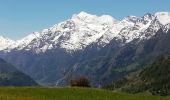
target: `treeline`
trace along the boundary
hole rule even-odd
[[[105,88],[111,90],[119,90],[124,91],[130,93],[136,93],[149,91],[150,92],[154,95],[161,95],[163,96],[170,95],[170,56],[165,56],[167,57],[163,57],[157,60],[150,65],[149,65],[144,69],[140,71],[133,73],[116,81],[111,84],[104,87]]]

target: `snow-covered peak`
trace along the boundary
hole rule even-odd
[[[14,41],[9,39],[10,38],[3,37],[5,36],[0,36],[0,50],[6,49],[8,46],[14,43]]]
[[[156,17],[162,25],[166,25],[166,24],[170,23],[170,12],[159,12],[155,13],[155,15]]]
[[[72,16],[71,20],[72,20],[76,23],[83,23],[90,24],[88,23],[99,24],[113,24],[119,21],[115,19],[111,16],[109,15],[96,16],[98,15],[92,15],[85,12],[81,12],[78,14],[76,14]]]
[[[78,14],[74,14],[71,19],[78,19],[84,21],[89,22],[96,18],[97,16],[96,15],[92,15],[87,13],[83,11]]]
[[[77,13],[77,17],[81,18],[85,18],[92,17],[90,18],[95,17],[96,17],[96,15],[92,15],[87,13],[87,12],[82,11],[82,13],[81,11],[78,15]]]
[[[84,48],[94,42],[95,42],[101,37],[111,28],[119,22],[112,17],[108,15],[97,16],[95,15],[91,15],[84,12],[82,12],[80,13],[75,15],[74,14],[72,18],[57,24],[50,28],[49,29],[45,29],[41,32],[35,32],[29,35],[22,39],[17,41],[14,46],[10,46],[13,48],[15,48],[18,50],[23,50],[21,49],[28,50],[33,50],[37,52],[35,53],[44,52],[49,49],[56,48],[63,48],[67,50],[65,51],[71,51],[80,50]],[[119,31],[115,30],[113,31],[117,31],[117,33],[121,30],[119,29],[118,28]]]

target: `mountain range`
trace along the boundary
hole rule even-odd
[[[144,66],[151,63],[155,59],[160,56],[165,55],[170,53],[170,45],[169,47],[170,39],[170,12],[158,12],[154,14],[148,13],[141,17],[133,16],[128,16],[122,19],[123,20],[118,20],[108,15],[96,16],[98,15],[92,15],[85,12],[81,12],[78,14],[74,14],[71,18],[67,20],[57,24],[52,27],[45,29],[40,32],[34,32],[27,36],[19,40],[14,41],[9,39],[2,36],[0,38],[0,57],[11,63],[17,67],[21,71],[29,75],[41,85],[60,86],[67,85],[68,81],[73,77],[82,75],[86,76],[90,79],[93,86],[98,86],[107,84],[112,81],[124,76],[131,72],[141,69]]]

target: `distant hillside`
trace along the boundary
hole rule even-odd
[[[0,86],[28,86],[37,85],[37,83],[28,76],[23,73],[19,71],[12,65],[8,63],[2,59],[0,59]]]
[[[120,90],[132,93],[135,93],[147,91],[151,92],[152,94],[163,95],[170,95],[170,56],[166,56],[166,57],[161,58],[157,60],[150,65],[146,67],[146,68],[141,71],[135,72],[137,73],[133,73],[115,82],[111,85],[107,86],[108,89],[120,89]]]

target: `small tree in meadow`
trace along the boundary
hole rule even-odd
[[[84,76],[80,76],[82,77],[79,77],[75,79],[71,79],[70,82],[70,86],[71,86],[74,87],[72,86],[83,87],[90,87],[90,83],[88,78]]]

